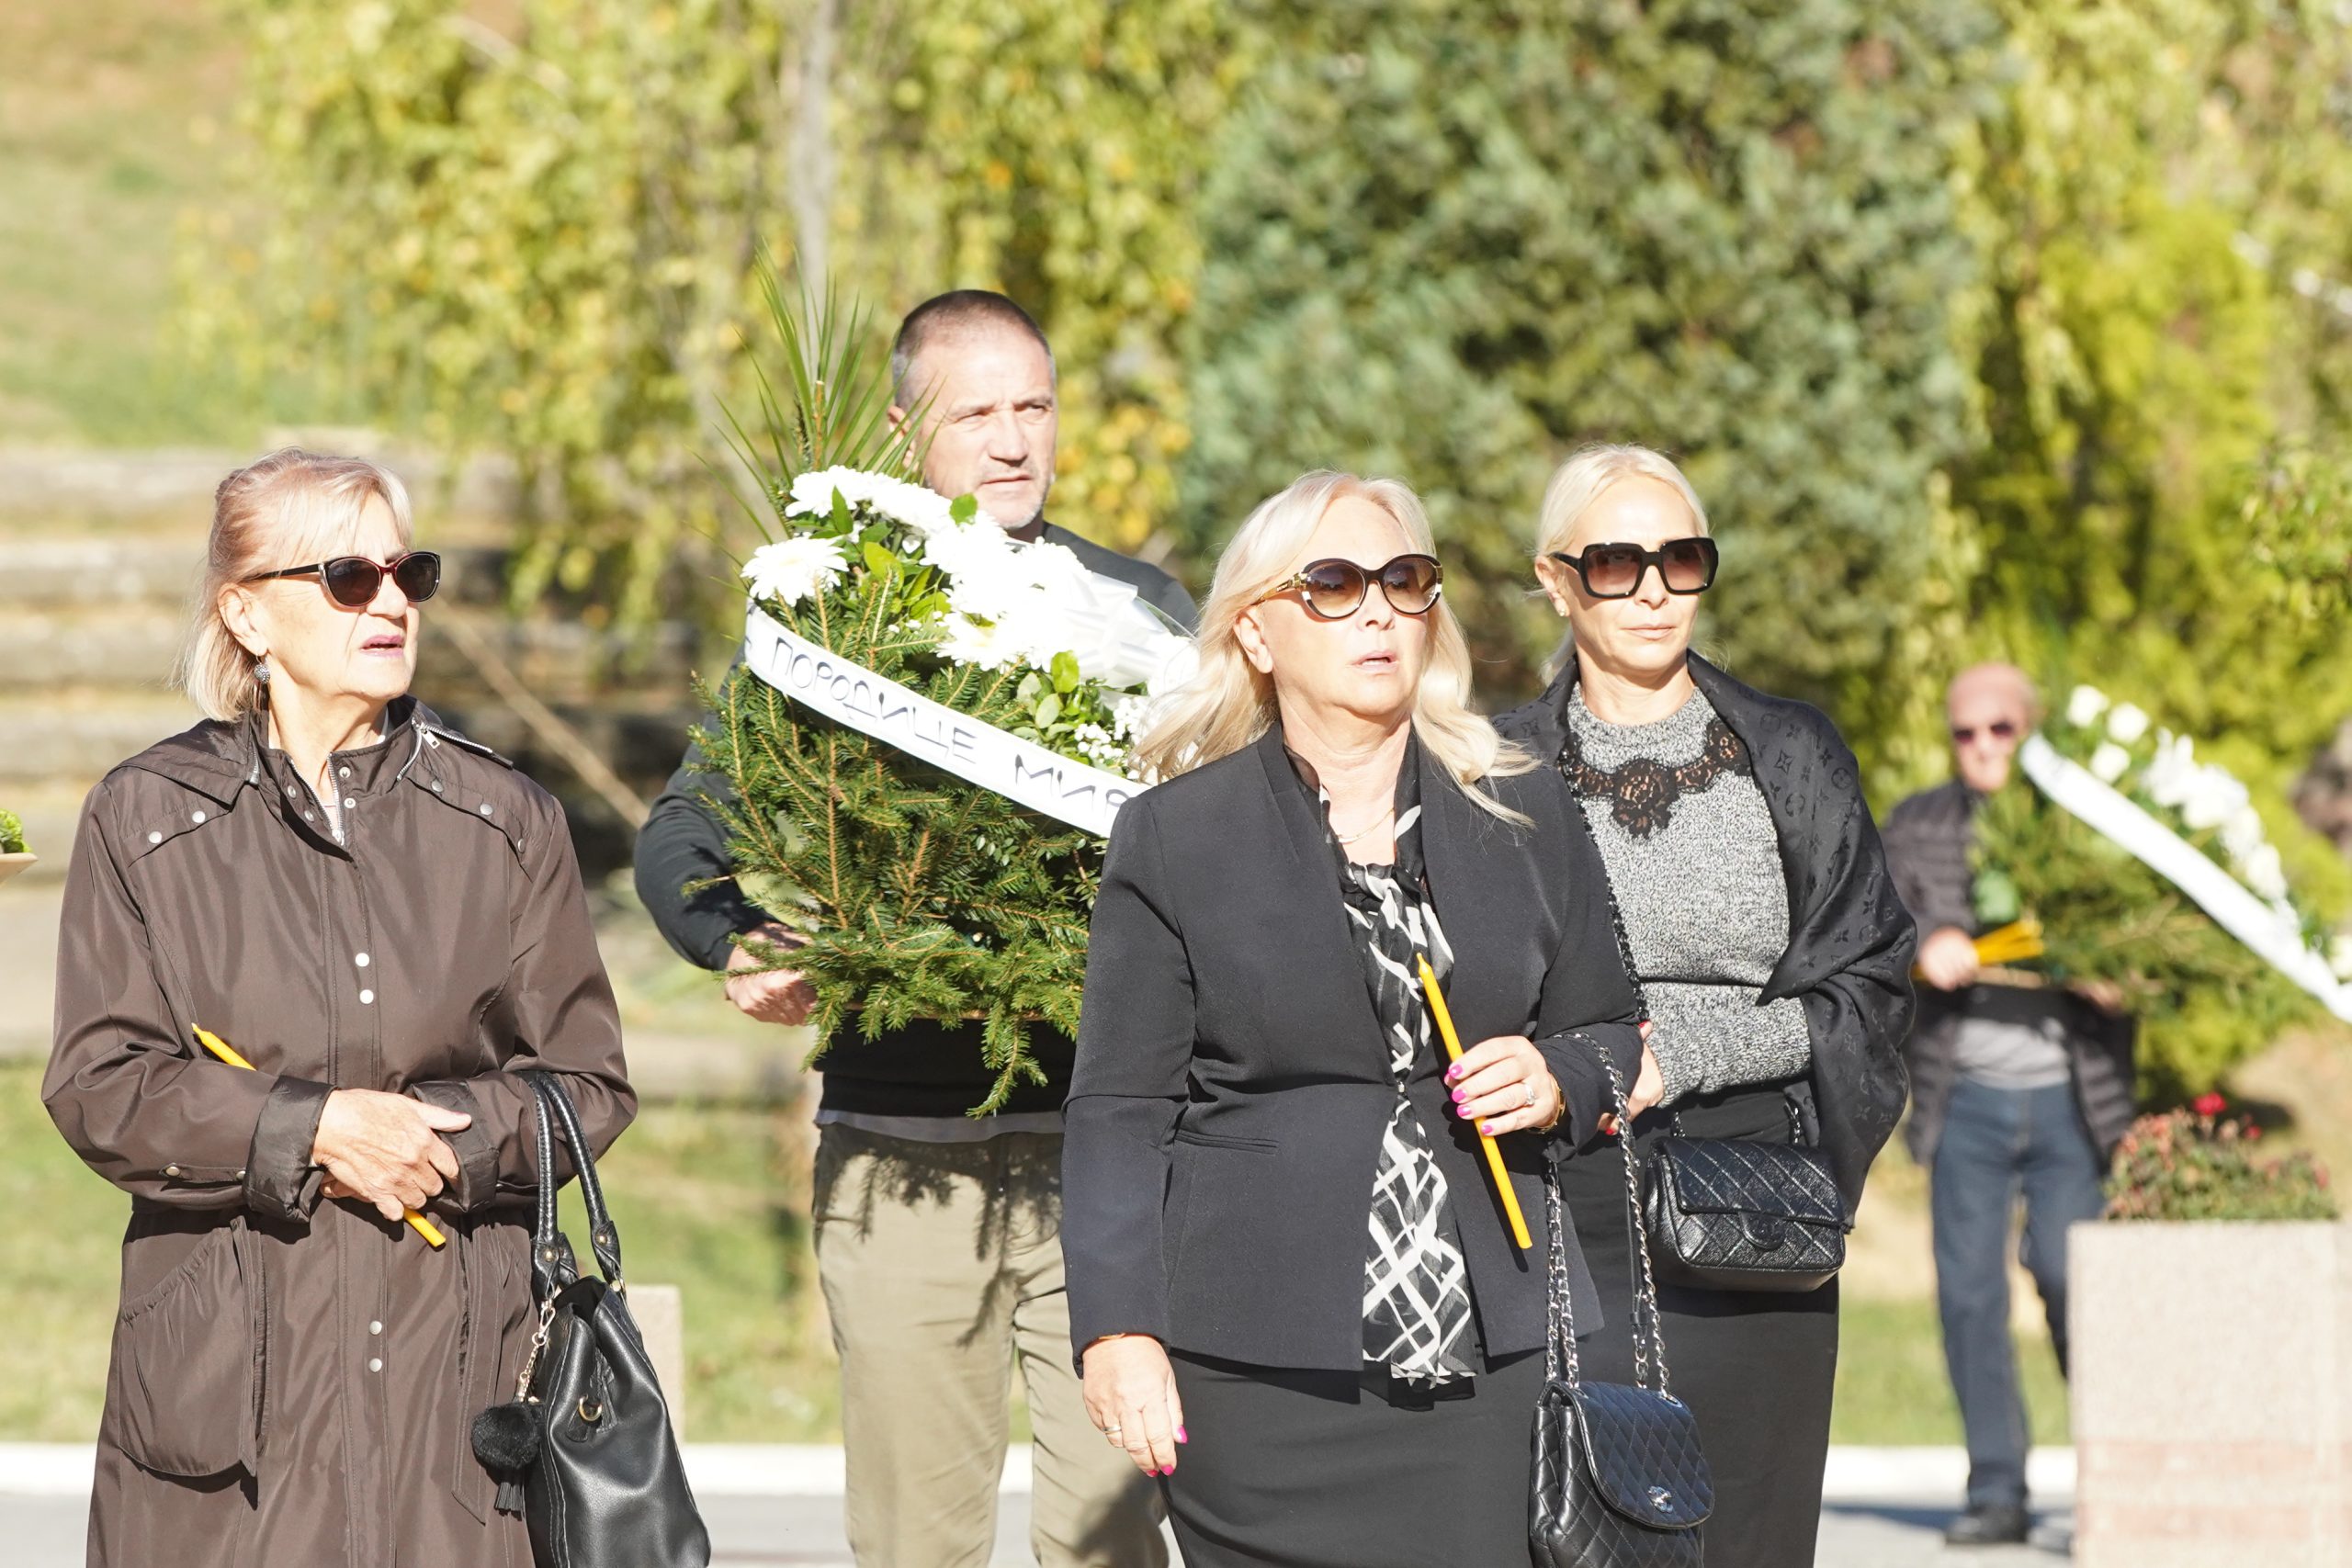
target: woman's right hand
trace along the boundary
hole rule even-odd
[[[407,1210],[420,1209],[459,1174],[459,1162],[441,1134],[469,1127],[470,1116],[404,1096],[362,1089],[338,1089],[329,1093],[322,1109],[311,1158],[328,1171],[327,1194],[366,1201],[390,1221],[400,1222]]]
[[[1635,1081],[1626,1094],[1627,1107],[1634,1119],[1659,1103],[1663,1097],[1662,1073],[1654,1052],[1648,1043],[1654,1026],[1652,1021],[1644,1020],[1639,1026],[1643,1050]],[[1599,1131],[1605,1135],[1612,1135],[1617,1132],[1615,1112],[1608,1111],[1599,1118]]]
[[[1125,1450],[1135,1464],[1148,1476],[1173,1474],[1177,1463],[1176,1445],[1187,1440],[1180,1401],[1169,1359],[1159,1341],[1146,1335],[1122,1335],[1096,1340],[1083,1353],[1083,1394],[1089,1417],[1109,1440]]]

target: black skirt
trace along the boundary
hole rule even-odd
[[[1833,1280],[1815,1292],[1798,1294],[1660,1288],[1662,1331],[1672,1391],[1694,1411],[1717,1502],[1702,1535],[1706,1568],[1814,1568],[1838,1347],[1838,1282]],[[1607,1321],[1598,1333],[1579,1335],[1580,1371],[1586,1378],[1623,1382],[1634,1381],[1631,1318],[1633,1266],[1622,1154],[1616,1143],[1595,1141],[1560,1167],[1564,1201],[1600,1293]],[[1783,1098],[1777,1089],[1738,1091],[1679,1108],[1687,1134],[1786,1142],[1791,1136]],[[1641,1136],[1666,1130],[1664,1117],[1651,1111],[1636,1126]]]
[[[1171,1522],[1189,1568],[1529,1568],[1528,1521],[1532,1415],[1544,1381],[1541,1351],[1512,1357],[1475,1376],[1466,1393],[1427,1399],[1379,1392],[1356,1374],[1266,1368],[1178,1353],[1170,1354],[1188,1434],[1175,1474],[1165,1482]]]

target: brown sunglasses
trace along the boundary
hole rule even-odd
[[[1442,568],[1434,558],[1424,554],[1405,554],[1372,569],[1340,558],[1315,560],[1261,596],[1257,603],[1295,592],[1301,594],[1306,609],[1319,619],[1339,620],[1351,615],[1364,604],[1373,582],[1377,581],[1389,605],[1402,615],[1426,614],[1442,595]]]
[[[377,595],[385,576],[390,575],[395,586],[413,604],[424,603],[434,597],[441,582],[441,557],[433,551],[410,551],[381,564],[358,555],[334,558],[322,562],[258,574],[243,580],[246,583],[316,574],[328,596],[341,607],[365,609]]]

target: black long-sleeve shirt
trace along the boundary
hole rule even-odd
[[[709,803],[733,801],[733,785],[690,748],[640,829],[635,852],[636,889],[663,936],[680,955],[707,970],[724,970],[741,934],[772,919],[735,882],[725,824]],[[957,1118],[986,1097],[994,1077],[983,1065],[979,1023],[919,1021],[873,1042],[847,1030],[833,1041],[823,1061],[822,1110],[868,1116]],[[1169,573],[1047,524],[1042,538],[1069,547],[1089,570],[1135,587],[1144,601],[1190,630],[1196,619],[1196,605],[1182,586]],[[1019,1086],[1003,1110],[1007,1115],[1057,1111],[1066,1093],[1075,1043],[1057,1031],[1038,1024],[1032,1029],[1032,1048],[1049,1076],[1047,1084]]]

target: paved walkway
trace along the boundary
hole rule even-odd
[[[2032,1545],[2017,1549],[1951,1552],[1941,1546],[1940,1532],[1965,1469],[1957,1450],[1833,1450],[1817,1564],[1821,1568],[2052,1568],[2065,1556],[2072,1484],[2071,1453],[2038,1452],[2034,1472],[2037,1495],[2050,1508]],[[714,1568],[851,1568],[840,1518],[840,1450],[819,1447],[691,1445],[687,1461],[714,1539]],[[87,1450],[68,1446],[0,1444],[0,1533],[14,1568],[79,1568],[86,1503]],[[1034,1562],[1026,1549],[1028,1454],[1017,1450],[1009,1461],[1001,1497],[995,1562],[1002,1568]]]

